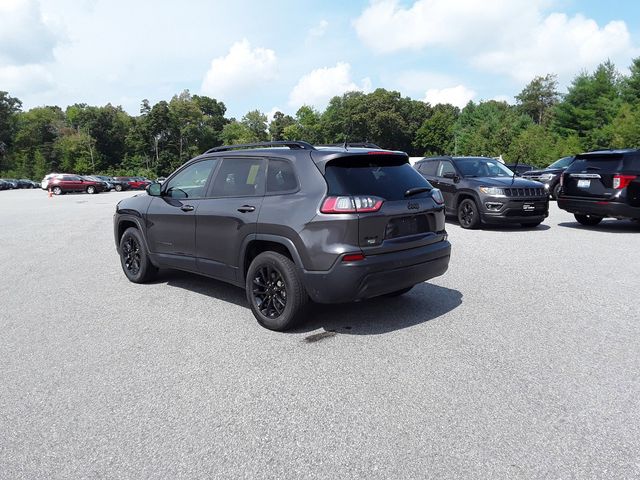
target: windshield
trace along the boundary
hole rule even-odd
[[[456,165],[464,177],[513,177],[514,173],[508,168],[497,160],[489,158],[456,158]]]
[[[558,160],[547,167],[549,169],[556,169],[564,168],[568,167],[571,163],[573,161],[574,157],[565,157]]]

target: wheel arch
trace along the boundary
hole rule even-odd
[[[240,275],[239,282],[244,283],[247,271],[251,262],[256,256],[265,251],[273,251],[283,254],[293,261],[297,268],[302,269],[304,268],[301,258],[292,240],[286,237],[268,234],[255,234],[245,238],[240,254],[239,267],[238,274]]]

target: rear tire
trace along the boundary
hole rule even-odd
[[[385,294],[384,297],[391,297],[389,298],[397,297],[409,292],[415,286],[411,286],[396,291]]]
[[[89,194],[95,194],[96,192],[96,188],[93,186],[88,186],[86,189],[86,193]]]
[[[459,203],[457,216],[461,227],[467,229],[473,229],[478,228],[481,222],[478,208],[474,200],[468,198]]]
[[[152,264],[140,231],[134,227],[130,227],[125,231],[120,240],[120,253],[121,265],[126,277],[133,283],[144,283],[153,279],[158,272],[158,268]]]
[[[300,279],[295,265],[288,257],[272,251],[268,251],[260,254],[253,259],[247,272],[245,285],[247,298],[252,312],[259,324],[268,329],[278,331],[284,331],[293,327],[299,320],[304,307],[308,301],[308,295]]]
[[[52,193],[55,195],[61,195],[63,192],[61,188],[62,187],[56,186],[54,188],[53,186]]]
[[[581,224],[587,226],[594,226],[599,224],[603,219],[603,217],[596,216],[590,215],[586,215],[574,214],[575,219]]]
[[[115,185],[115,191],[119,192],[122,191],[122,185]]]

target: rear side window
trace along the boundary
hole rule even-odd
[[[267,194],[272,193],[278,193],[291,192],[296,190],[298,186],[297,181],[292,164],[287,161],[279,159],[270,159],[268,163],[267,179],[266,184],[266,190]]]
[[[622,168],[622,163],[623,155],[619,154],[603,154],[601,155],[591,155],[577,156],[576,159],[567,170],[570,172],[579,172],[586,171],[590,173],[614,173],[619,172]]]
[[[418,168],[420,172],[426,175],[433,176],[437,175],[436,174],[436,170],[438,163],[437,161],[429,161],[425,162],[422,162],[419,166]]]
[[[332,196],[349,195],[372,195],[380,197],[386,200],[405,200],[404,194],[408,189],[416,187],[424,187],[431,188],[429,182],[412,167],[403,158],[383,155],[378,156],[372,155],[347,157],[331,161],[326,166],[325,176],[328,186],[328,194]],[[413,196],[416,198],[429,195],[428,192]]]
[[[265,172],[265,160],[261,158],[225,158],[220,168],[216,175],[210,196],[215,197],[232,197],[255,196],[264,194]]]

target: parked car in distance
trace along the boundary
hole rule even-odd
[[[577,155],[574,162],[565,170],[561,177],[561,187],[558,199],[558,207],[574,214],[577,221],[583,225],[594,226],[601,222],[603,218],[609,217],[621,219],[631,219],[640,221],[640,149],[596,151]]]
[[[522,174],[526,172],[531,170],[533,168],[531,165],[523,164],[505,164],[505,166],[511,170],[513,172],[515,172],[517,176],[522,176]]]
[[[433,186],[441,190],[445,200],[446,213],[457,218],[462,228],[471,229],[479,227],[482,223],[493,224],[519,223],[524,227],[536,227],[548,216],[549,197],[541,183],[516,177],[511,170],[494,158],[482,157],[454,157],[444,156],[423,159],[413,165]]]
[[[123,177],[117,176],[119,177],[115,177],[116,180],[127,183],[131,189],[143,190],[152,183],[151,181],[142,177]]]
[[[553,199],[557,199],[560,186],[560,178],[562,174],[573,162],[575,158],[574,156],[569,156],[561,158],[545,168],[537,170],[531,170],[523,173],[522,177],[531,180],[538,181],[544,184]]]
[[[13,179],[9,178],[7,179],[3,179],[10,185],[10,189],[16,189],[20,188],[19,185],[19,183],[17,179]]]
[[[106,182],[110,185],[109,189],[114,190],[118,192],[125,190],[127,190],[131,188],[128,181],[117,180],[115,177],[106,176],[102,175],[93,175],[97,178],[102,181]]]
[[[308,300],[323,303],[341,303],[385,295],[394,296],[408,292],[414,285],[443,274],[448,268],[451,247],[447,239],[442,195],[409,165],[407,155],[402,152],[362,148],[316,147],[304,142],[288,141],[214,148],[189,161],[168,177],[163,185],[154,182],[147,190],[147,194],[124,199],[118,203],[114,217],[114,237],[124,273],[131,282],[149,282],[160,267],[176,268],[222,280],[244,288],[253,314],[261,325],[274,330],[286,330],[300,319]]]
[[[5,190],[12,189],[11,183],[2,179],[0,179],[0,190]]]
[[[163,184],[166,180],[166,178],[164,177],[159,177],[156,179],[156,183]]]
[[[55,176],[49,180],[48,186],[55,195],[59,195],[72,192],[85,192],[89,194],[93,194],[105,191],[106,189],[106,182],[100,182],[76,175],[62,174]]]

